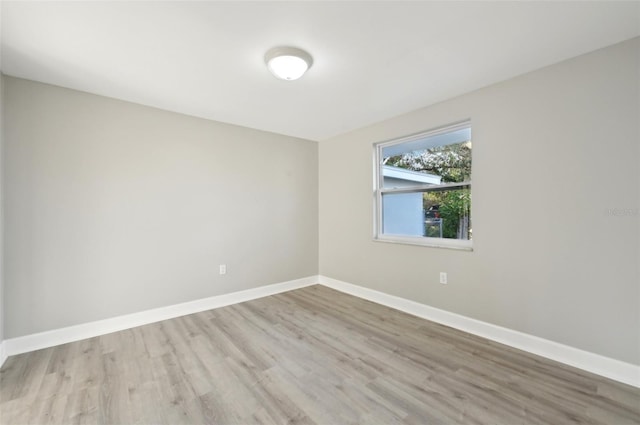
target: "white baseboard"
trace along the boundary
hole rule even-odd
[[[2,366],[8,357],[8,355],[6,351],[6,346],[5,341],[0,341],[0,367],[2,367]]]
[[[259,287],[227,294],[192,301],[97,321],[82,324],[14,338],[6,339],[0,347],[0,354],[5,357],[14,355],[106,334],[156,322],[203,311],[226,306],[268,296],[312,285],[319,282],[318,276],[310,276],[308,277]]]
[[[405,299],[324,276],[312,276],[304,278],[207,298],[102,320],[10,339],[0,342],[0,367],[9,356],[93,337],[173,318],[256,299],[320,283],[325,286],[432,321],[556,361],[636,387],[640,387],[640,366],[634,365],[527,334],[460,315]]]
[[[318,280],[324,286],[380,304],[426,319],[531,353],[636,387],[640,387],[640,366],[634,365],[541,338],[460,315],[370,289],[320,275]]]

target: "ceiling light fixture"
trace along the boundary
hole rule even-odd
[[[306,71],[311,67],[313,60],[310,54],[303,50],[292,47],[276,47],[269,50],[265,55],[265,63],[273,75],[280,79],[290,81],[298,79],[303,76]]]

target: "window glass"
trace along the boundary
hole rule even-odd
[[[431,244],[440,245],[433,240],[452,240],[463,241],[460,246],[468,246],[472,237],[471,206],[471,176],[472,154],[471,127],[469,122],[437,129],[414,136],[375,145],[376,165],[375,209],[376,213],[376,239],[394,240],[394,236],[403,237],[397,242],[407,242],[407,238],[412,239],[409,243]]]

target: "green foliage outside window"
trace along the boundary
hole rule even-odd
[[[470,223],[468,223],[470,214],[471,198],[469,189],[451,191],[430,193],[433,195],[440,195],[440,205],[439,212],[443,227],[443,238],[470,239]]]

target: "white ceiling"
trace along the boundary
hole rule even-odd
[[[321,140],[397,115],[572,57],[640,35],[640,2],[370,2],[366,1],[346,2],[147,2],[56,2],[2,1],[1,68],[6,74],[121,99],[196,116],[313,140]],[[302,79],[292,83],[275,79],[267,70],[262,59],[267,50],[280,44],[304,48],[314,57],[314,65]]]

